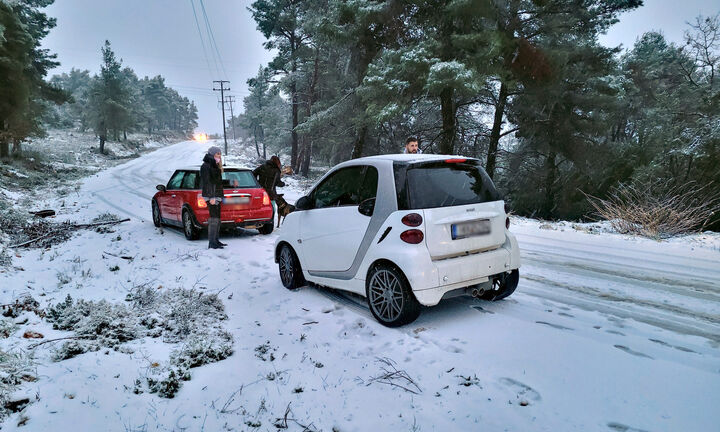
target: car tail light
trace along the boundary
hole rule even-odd
[[[463,158],[454,158],[450,159],[446,159],[445,162],[448,163],[462,163],[467,161],[467,159]]]
[[[198,195],[197,198],[197,207],[200,208],[206,208],[207,206],[207,204],[203,197],[200,195]]]
[[[269,195],[268,195],[266,191],[263,190],[263,200],[262,204],[267,206],[271,204]]]
[[[416,227],[420,225],[421,224],[423,220],[421,215],[417,213],[409,213],[402,218],[401,221],[404,225],[412,227]]]
[[[509,229],[510,225],[510,221],[509,217],[506,217],[505,226],[506,224],[506,229]]]
[[[412,244],[417,244],[421,243],[424,239],[424,235],[422,231],[417,229],[411,229],[405,231],[400,234],[400,237],[404,242]]]

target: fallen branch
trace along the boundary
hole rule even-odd
[[[56,232],[52,232],[47,234],[19,244],[14,245],[10,245],[9,248],[16,248],[24,246],[35,242],[55,235],[57,234]]]
[[[88,228],[104,225],[111,225],[129,221],[131,220],[127,217],[126,219],[104,222],[85,224],[76,224],[66,223],[57,225],[57,228],[46,234],[21,243],[9,246],[9,248],[16,248],[21,247],[49,238],[61,235],[75,229]]]
[[[33,349],[39,346],[47,343],[54,342],[62,340],[75,339],[91,339],[95,338],[93,336],[85,335],[80,335],[78,336],[71,336],[52,339],[49,339],[32,345],[28,346],[28,349]]]
[[[126,219],[111,221],[86,224],[80,224],[70,225],[77,228],[85,228],[99,226],[104,225],[108,225],[117,224],[125,222],[130,221],[130,218],[126,218]]]
[[[118,258],[124,259],[130,261],[131,261],[135,258],[134,257],[130,256],[122,256],[110,253],[111,252],[103,251],[103,255],[104,254]]]

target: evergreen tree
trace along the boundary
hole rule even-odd
[[[100,75],[94,79],[90,89],[89,100],[91,124],[99,138],[99,151],[104,154],[104,145],[108,138],[108,132],[112,132],[115,139],[119,140],[119,131],[125,130],[132,121],[131,114],[129,109],[130,95],[124,79],[121,73],[121,61],[117,60],[111,48],[110,42],[106,40],[101,50],[103,58]]]
[[[4,77],[0,85],[0,157],[7,157],[9,153],[9,145],[12,141],[14,150],[19,153],[21,143],[30,136],[39,136],[44,133],[40,121],[46,106],[45,101],[61,103],[67,100],[67,95],[43,80],[49,70],[59,64],[54,60],[56,56],[45,49],[40,49],[41,41],[56,24],[54,19],[47,17],[40,9],[52,4],[53,0],[21,0],[11,3],[0,1],[0,75]]]

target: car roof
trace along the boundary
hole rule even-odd
[[[182,170],[183,171],[196,171],[200,169],[201,165],[199,164],[197,165],[191,165],[177,168],[176,170],[178,171]],[[250,171],[250,169],[249,168],[234,166],[224,166],[223,169],[226,170],[230,169],[235,170],[241,170]]]
[[[385,155],[369,156],[351,160],[355,162],[385,160],[396,162],[412,163],[419,162],[442,161],[452,158],[475,159],[475,158],[457,155],[446,155],[424,154],[387,154]]]

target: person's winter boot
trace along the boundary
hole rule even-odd
[[[218,236],[220,220],[217,218],[210,218],[208,225],[208,236],[209,244],[208,248],[215,249],[221,249],[222,247],[218,242]]]

